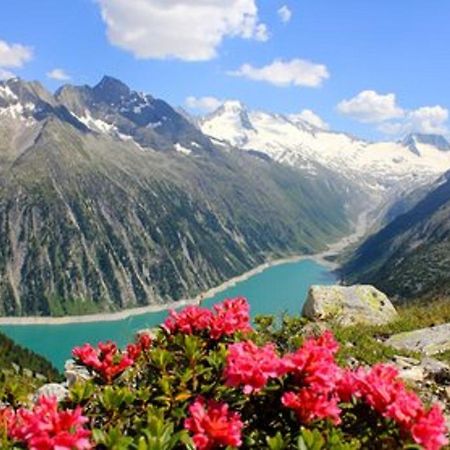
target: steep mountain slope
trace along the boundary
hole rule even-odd
[[[448,269],[450,262],[450,173],[441,179],[437,187],[408,212],[398,217],[379,232],[370,237],[357,251],[353,257],[343,268],[342,272],[345,280],[351,282],[356,281],[372,283],[384,291],[401,299],[406,299],[416,297],[436,297],[450,294],[450,273]]]
[[[36,83],[28,83],[15,79],[0,84],[0,315],[54,315],[115,310],[140,305],[159,303],[194,295],[271,257],[293,253],[312,253],[349,230],[349,213],[365,198],[363,194],[349,196],[349,184],[333,173],[317,164],[318,176],[312,176],[309,171],[295,170],[246,152],[232,151],[226,146],[216,146],[194,126],[164,102],[133,91],[117,80],[106,77],[95,88],[66,86],[53,96]]]
[[[18,345],[4,334],[0,332],[0,401],[5,400],[6,399],[1,398],[3,382],[8,380],[11,381],[12,375],[11,373],[1,373],[4,370],[8,371],[15,368],[19,371],[25,369],[44,376],[50,381],[58,380],[60,376],[56,368],[54,368],[52,364],[43,357],[29,350]],[[28,383],[31,381],[29,378]],[[4,376],[6,380],[3,379]]]
[[[450,168],[450,145],[442,136],[424,135],[410,135],[402,142],[390,142],[370,143],[343,133],[337,133],[321,129],[295,116],[286,116],[258,111],[249,111],[240,102],[230,101],[221,106],[216,112],[201,119],[199,125],[203,132],[217,140],[231,144],[246,150],[262,152],[279,162],[314,173],[317,163],[344,177],[370,195],[373,208],[388,207],[394,201],[406,193],[431,182]]]

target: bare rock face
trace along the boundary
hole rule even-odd
[[[67,388],[62,384],[54,383],[50,383],[42,386],[37,390],[33,397],[33,402],[36,403],[41,396],[50,397],[55,397],[58,402],[65,400],[68,396],[69,392]]]
[[[400,333],[392,336],[386,341],[386,344],[398,349],[416,351],[426,355],[433,355],[450,350],[450,323],[413,331]]]
[[[382,324],[390,322],[397,317],[397,312],[387,296],[376,288],[370,285],[341,286],[337,285],[328,286],[314,285],[310,287],[307,299],[302,310],[302,315],[313,320],[335,321],[341,325],[347,326],[360,323],[371,324]]]
[[[88,381],[93,378],[91,374],[87,368],[81,365],[76,364],[76,362],[72,359],[66,361],[64,369],[64,373],[66,380],[66,382],[69,387],[73,386],[76,382],[84,382]]]

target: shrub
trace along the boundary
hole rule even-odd
[[[191,449],[207,450],[216,448],[326,450],[423,448],[429,450],[436,450],[447,444],[445,420],[438,405],[426,407],[415,393],[407,389],[394,368],[385,364],[349,369],[338,364],[336,355],[339,347],[332,333],[327,330],[317,337],[302,338],[301,333],[302,321],[285,318],[279,328],[270,317],[257,320],[257,330],[251,329],[247,302],[242,298],[226,301],[210,310],[191,306],[180,312],[172,312],[152,340],[147,335],[121,351],[112,343],[100,344],[97,348],[87,345],[74,350],[74,356],[92,372],[92,380],[74,385],[70,391],[70,397],[57,409],[54,399],[40,399],[40,405],[50,405],[50,422],[35,408],[30,410],[5,408],[0,413],[0,431],[3,435],[4,449],[19,445],[40,450],[56,448],[63,450],[93,448],[152,450]],[[25,426],[21,419],[13,424],[11,417],[24,417],[32,423],[45,423],[53,440],[62,432],[71,444],[58,446],[30,445],[37,429]]]

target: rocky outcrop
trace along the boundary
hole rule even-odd
[[[361,323],[370,324],[382,324],[390,322],[397,317],[397,313],[394,307],[386,295],[374,287],[370,285],[338,286],[339,285],[327,286],[315,285],[310,287],[307,299],[304,305],[302,313],[304,316],[313,320],[320,320],[333,321],[345,326]]]
[[[42,386],[37,390],[33,397],[33,402],[37,402],[41,396],[50,397],[55,397],[58,402],[65,400],[68,396],[69,392],[67,388],[64,384],[54,383],[50,383]]]
[[[386,341],[386,344],[397,349],[419,352],[426,355],[433,355],[450,350],[450,322],[449,324],[445,324],[413,331],[400,333],[392,336]]]

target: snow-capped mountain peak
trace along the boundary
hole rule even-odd
[[[429,145],[434,147],[442,151],[450,151],[450,143],[446,140],[444,136],[436,134],[413,133],[408,135],[403,139],[402,144],[408,148],[415,153],[419,152],[418,146],[423,145]]]
[[[234,100],[230,100],[221,105],[216,111],[200,120],[200,128],[206,133],[217,139],[226,141],[234,146],[241,147],[246,144],[248,139],[247,134],[255,131],[250,118],[249,112],[242,102]]]
[[[429,183],[450,168],[450,160],[449,143],[441,136],[412,134],[408,140],[400,142],[387,142],[371,143],[344,133],[328,131],[317,127],[297,116],[288,116],[258,111],[249,111],[239,102],[229,102],[212,114],[205,117],[199,121],[201,130],[207,135],[213,138],[248,151],[258,151],[281,163],[315,172],[318,164],[357,183],[362,189],[376,193],[407,190]]]

